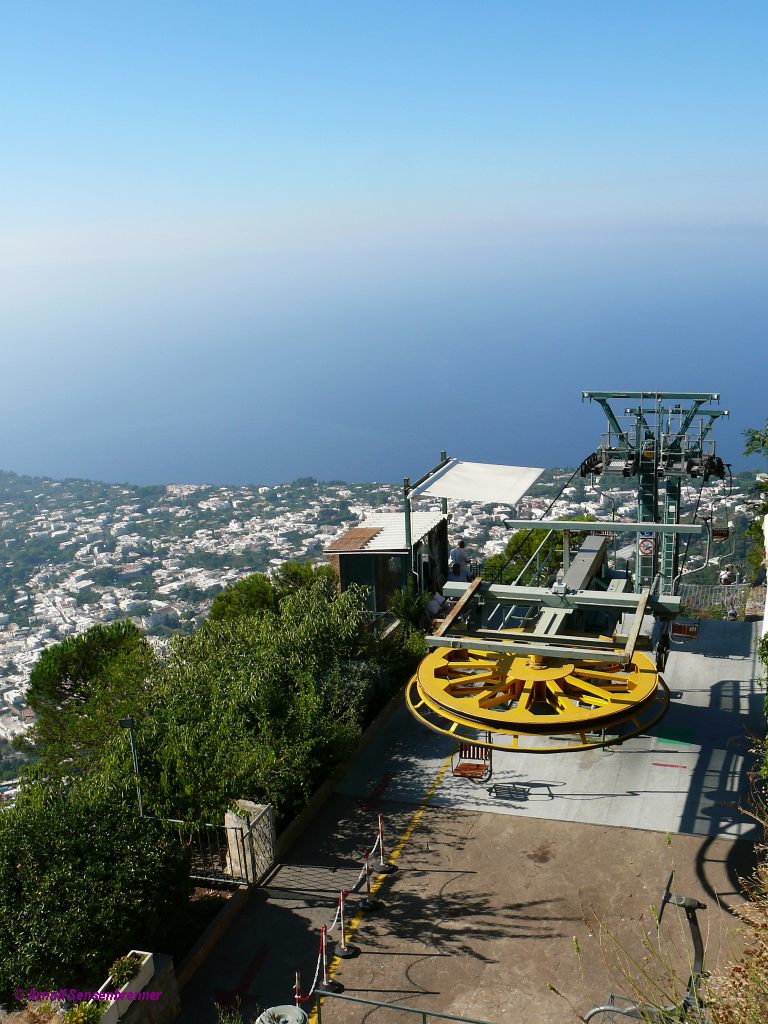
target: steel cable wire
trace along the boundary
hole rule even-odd
[[[503,578],[503,573],[515,558],[521,551],[525,543],[533,534],[535,528],[531,528],[521,537],[518,544],[510,554],[507,560],[496,572],[493,577],[489,582],[494,583],[500,583]],[[571,482],[581,470],[582,466],[586,460],[583,460],[571,475],[551,502],[544,512],[541,518],[545,520],[548,514],[560,498],[565,489],[569,486]]]

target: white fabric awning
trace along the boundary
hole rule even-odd
[[[478,463],[455,460],[451,460],[448,464],[410,492],[412,498],[429,496],[484,503],[516,504],[542,474],[543,469]]]

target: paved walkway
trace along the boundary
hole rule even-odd
[[[755,825],[738,808],[746,792],[750,732],[761,729],[763,693],[755,685],[754,623],[705,622],[695,646],[673,652],[665,676],[674,696],[671,710],[652,736],[640,736],[613,750],[553,755],[496,754],[494,783],[524,784],[528,799],[498,797],[446,771],[450,744],[399,711],[354,764],[308,832],[240,915],[183,993],[184,1024],[214,1024],[214,1004],[238,1000],[247,1021],[267,1006],[290,1003],[295,969],[300,971],[304,991],[312,984],[320,926],[332,921],[339,889],[349,887],[358,875],[363,850],[374,841],[377,811],[384,812],[390,851],[399,843],[398,872],[382,881],[383,910],[377,915],[361,915],[356,897],[350,897],[350,917],[362,955],[333,967],[347,994],[494,1021],[552,1024],[573,1019],[613,991],[627,992],[627,982],[617,976],[617,943],[636,954],[669,870],[676,869],[675,890],[709,904],[702,916],[709,967],[737,941],[731,908],[740,901],[737,878],[748,870]],[[328,1000],[323,1018],[351,1024],[371,1015],[384,1024],[397,1014],[381,1010],[369,1011]],[[686,941],[675,911],[667,912],[675,942],[668,952],[684,976]]]

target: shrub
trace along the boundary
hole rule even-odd
[[[59,988],[63,977],[81,989],[95,989],[107,977],[109,966],[126,947],[149,949],[159,947],[190,892],[187,856],[173,833],[160,823],[128,813],[111,801],[88,802],[81,794],[37,782],[21,794],[17,805],[0,813],[0,933],[3,937],[3,953],[0,959],[0,1001],[8,1001],[16,987]]]
[[[426,620],[426,607],[430,599],[430,594],[416,592],[411,582],[406,589],[401,589],[394,594],[390,604],[390,610],[407,628],[418,629],[424,625]]]
[[[102,1004],[86,1002],[80,1002],[68,1010],[64,1015],[62,1020],[62,1024],[98,1024],[107,1004]]]
[[[710,977],[707,987],[708,1003],[712,1024],[763,1024],[768,1018],[768,868],[763,860],[757,871],[749,901],[740,912],[746,936],[746,947],[737,962],[727,964],[725,968],[716,972]]]

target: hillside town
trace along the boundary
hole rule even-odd
[[[323,560],[323,551],[335,537],[375,512],[401,510],[401,488],[391,484],[321,483],[309,478],[278,486],[226,487],[178,484],[145,488],[83,481],[26,477],[0,472],[0,537],[3,559],[0,563],[0,741],[7,743],[27,730],[33,716],[25,701],[30,672],[44,649],[97,623],[129,617],[151,637],[165,637],[178,630],[191,631],[204,619],[215,594],[248,573],[272,571],[288,560]],[[451,502],[450,536],[464,538],[472,557],[480,562],[503,550],[511,535],[504,522],[511,517],[532,518],[585,516],[604,521],[634,521],[638,512],[634,490],[611,481],[591,483],[568,470],[548,470],[516,508]],[[729,520],[746,514],[746,479],[741,485],[717,482],[708,487],[698,516],[712,515]],[[683,488],[684,512],[693,514],[699,495],[698,488]],[[703,564],[700,550],[691,557],[690,568]],[[631,546],[614,554],[629,558]],[[440,511],[425,501],[420,510]]]

